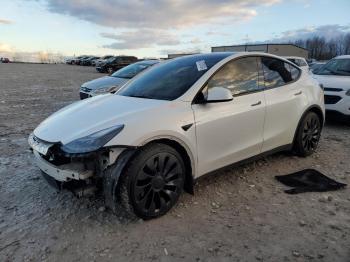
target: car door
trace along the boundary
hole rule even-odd
[[[262,151],[264,152],[283,146],[293,143],[294,134],[299,121],[305,107],[305,95],[301,84],[297,81],[301,74],[301,70],[291,64],[277,58],[271,57],[261,57],[260,61],[261,69],[264,74],[266,106],[266,114],[264,130],[264,141]]]
[[[263,131],[265,112],[265,101],[263,87],[259,82],[258,70],[256,57],[245,57],[230,61],[218,70],[207,82],[202,91],[205,92],[210,88],[219,87],[224,87],[230,89],[234,98],[233,101],[201,104],[193,104],[192,106],[195,118],[198,159],[198,175],[204,174],[219,168],[250,157],[260,153],[263,140]]]

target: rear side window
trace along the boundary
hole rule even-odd
[[[235,60],[229,62],[220,69],[208,82],[206,88],[210,89],[211,88],[220,86],[229,89],[232,93],[232,95],[239,95],[260,90],[258,82],[259,75],[258,77],[257,57],[248,57]]]
[[[268,88],[273,88],[285,85],[297,79],[298,78],[300,73],[298,69],[290,64],[278,59],[267,57],[262,57],[261,60],[262,65],[264,74],[265,82],[265,87]]]
[[[300,70],[294,66],[290,64],[288,64],[290,73],[291,73],[292,80],[295,81],[298,77],[299,79],[300,71]]]

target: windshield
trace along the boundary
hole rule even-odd
[[[131,79],[132,78],[136,75],[150,66],[151,66],[150,64],[134,63],[136,64],[132,64],[121,69],[112,74],[111,76],[121,78]]]
[[[111,57],[107,59],[106,62],[113,62],[115,58],[116,57]]]
[[[210,55],[199,55],[187,56],[173,59],[158,65],[139,77],[132,81],[119,91],[117,95],[163,100],[174,100],[182,95],[208,70],[219,61],[232,54],[233,53],[218,53]]]
[[[315,72],[315,74],[320,75],[335,75],[350,76],[350,59],[332,59],[334,60],[330,60],[330,61]]]

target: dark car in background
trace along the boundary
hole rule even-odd
[[[94,65],[91,63],[95,60],[99,59],[101,57],[94,56],[90,56],[92,57],[89,57],[81,61],[80,65],[85,66],[90,66]]]
[[[99,72],[103,73],[107,73],[111,74],[116,71],[122,68],[138,61],[137,57],[133,56],[116,56],[109,59],[102,63],[98,66],[96,66],[96,70]]]
[[[92,61],[92,66],[100,66],[100,64],[104,63],[106,60],[111,58],[115,56],[112,55],[106,55],[104,56],[99,59]]]
[[[89,57],[91,56],[84,55],[82,56],[80,56],[76,58],[76,59],[72,61],[72,64],[79,65],[80,65],[83,60],[88,58]]]
[[[83,99],[97,95],[105,93],[114,92],[116,91],[130,79],[150,67],[160,62],[157,60],[145,60],[143,61],[137,62],[127,66],[117,71],[111,75],[99,78],[85,83],[81,86],[80,91],[80,99]]]
[[[9,58],[5,58],[1,57],[0,60],[1,63],[10,63],[10,62]]]

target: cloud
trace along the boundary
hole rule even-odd
[[[47,0],[47,8],[52,12],[69,15],[90,22],[100,25],[116,28],[161,28],[165,29],[174,28],[183,28],[183,27],[216,22],[235,22],[249,19],[257,15],[256,8],[263,6],[275,4],[281,0],[155,0],[149,1],[131,0],[127,1],[121,0],[97,1],[75,0]]]
[[[13,22],[9,20],[3,19],[0,18],[0,24],[13,24]]]
[[[142,29],[144,30],[136,30],[124,32],[118,34],[106,33],[101,33],[100,35],[105,38],[116,40],[116,42],[102,46],[105,48],[116,49],[132,49],[147,48],[157,46],[172,46],[180,44],[180,42],[176,36],[164,30]]]
[[[286,42],[298,40],[303,40],[314,37],[314,36],[323,37],[327,40],[332,40],[330,39],[336,38],[348,32],[350,32],[350,25],[343,25],[333,24],[331,25],[324,25],[316,27],[308,27],[302,28],[295,30],[290,30],[282,32],[279,36],[270,40],[264,42]]]
[[[7,53],[15,51],[13,50],[15,49],[11,46],[5,43],[0,43],[0,53]]]

